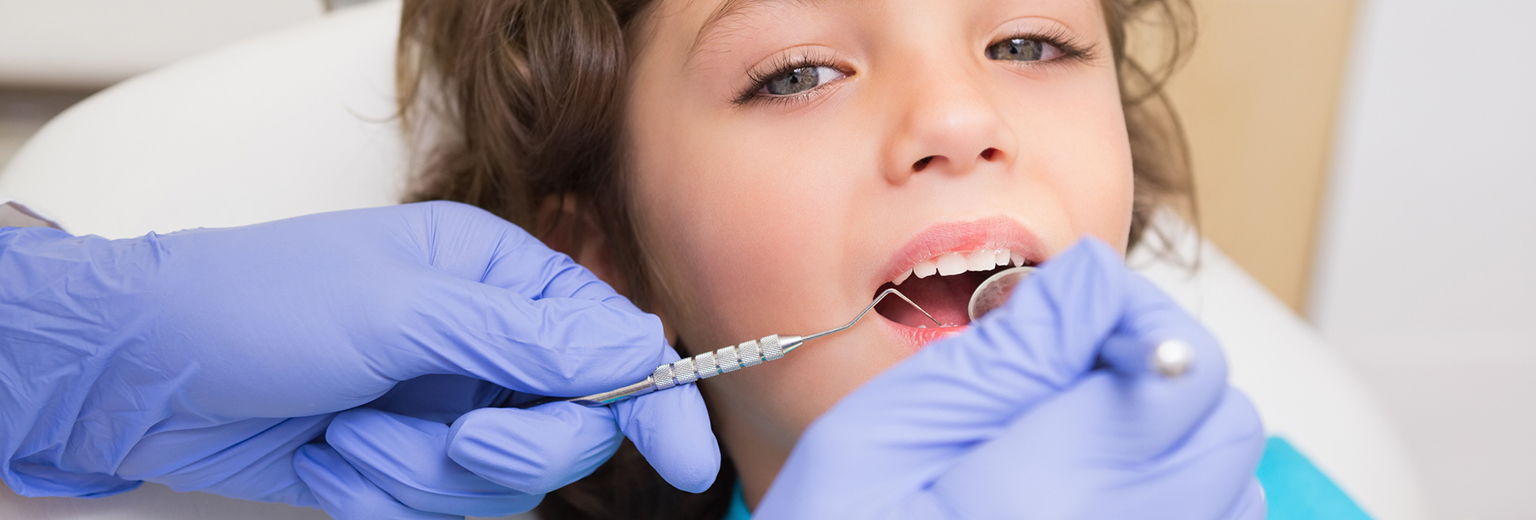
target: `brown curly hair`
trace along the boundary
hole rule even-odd
[[[399,105],[403,121],[417,146],[416,175],[406,201],[453,200],[482,207],[547,239],[559,223],[538,220],[540,206],[551,200],[571,201],[589,208],[607,239],[629,297],[644,309],[650,302],[650,286],[633,223],[623,170],[622,127],[624,89],[640,16],[654,0],[405,0],[397,60]],[[1194,215],[1193,188],[1184,133],[1163,88],[1193,43],[1194,23],[1190,0],[1100,0],[1116,65],[1132,155],[1135,191],[1128,245],[1134,249],[1148,233],[1164,232],[1150,225],[1154,215],[1163,206]],[[736,479],[728,459],[712,489],[696,495],[670,488],[628,442],[612,459],[591,476],[549,495],[537,511],[544,520],[585,519],[717,519],[723,517]],[[1140,54],[1152,54],[1153,60],[1127,53],[1129,40],[1134,37]]]

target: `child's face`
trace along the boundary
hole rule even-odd
[[[774,333],[804,335],[834,327],[851,319],[881,288],[924,260],[950,253],[1006,248],[1038,263],[1089,234],[1124,249],[1131,220],[1133,178],[1126,129],[1104,20],[1097,0],[661,0],[644,20],[627,115],[633,190],[640,234],[654,266],[659,310],[693,354]],[[738,466],[764,457],[781,462],[807,424],[854,388],[951,329],[919,329],[910,312],[882,305],[887,317],[872,314],[851,330],[809,343],[784,359],[702,382]],[[964,322],[964,298],[977,282],[975,275],[906,280],[900,288],[946,322]]]

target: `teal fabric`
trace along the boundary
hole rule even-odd
[[[1268,500],[1268,520],[1293,520],[1312,519],[1335,520],[1370,520],[1369,516],[1326,476],[1288,442],[1279,437],[1270,437],[1267,442],[1266,449],[1256,472]]]
[[[1278,437],[1270,437],[1256,473],[1266,495],[1269,520],[1370,520],[1369,516],[1326,476],[1288,442]],[[735,487],[732,500],[724,520],[750,520],[751,515],[746,506],[739,481]]]
[[[732,500],[726,515],[723,520],[750,520],[751,514],[746,505],[744,500],[744,496],[740,482],[736,482],[732,495]]]

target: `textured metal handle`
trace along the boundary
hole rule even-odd
[[[725,347],[713,352],[706,352],[671,363],[659,366],[652,374],[651,380],[655,390],[664,390],[678,385],[690,383],[766,362],[782,358],[784,353],[799,345],[802,340],[797,336],[784,337],[774,334],[760,339],[747,341],[738,345]]]
[[[658,366],[647,379],[622,388],[598,394],[572,398],[546,397],[519,404],[514,407],[525,409],[548,403],[565,401],[590,406],[599,406],[615,403],[657,391],[663,390],[778,359],[804,342],[801,336],[780,336],[776,334],[759,339],[681,359],[675,362]]]

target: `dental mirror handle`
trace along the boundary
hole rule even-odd
[[[981,283],[973,293],[968,304],[967,311],[972,322],[976,321],[986,314],[1007,303],[1015,287],[1032,275],[1038,269],[1028,266],[1021,266],[999,272],[991,276]],[[1147,367],[1166,378],[1177,378],[1186,373],[1194,362],[1194,351],[1188,344],[1176,339],[1170,339],[1157,344],[1149,354],[1147,363]]]

